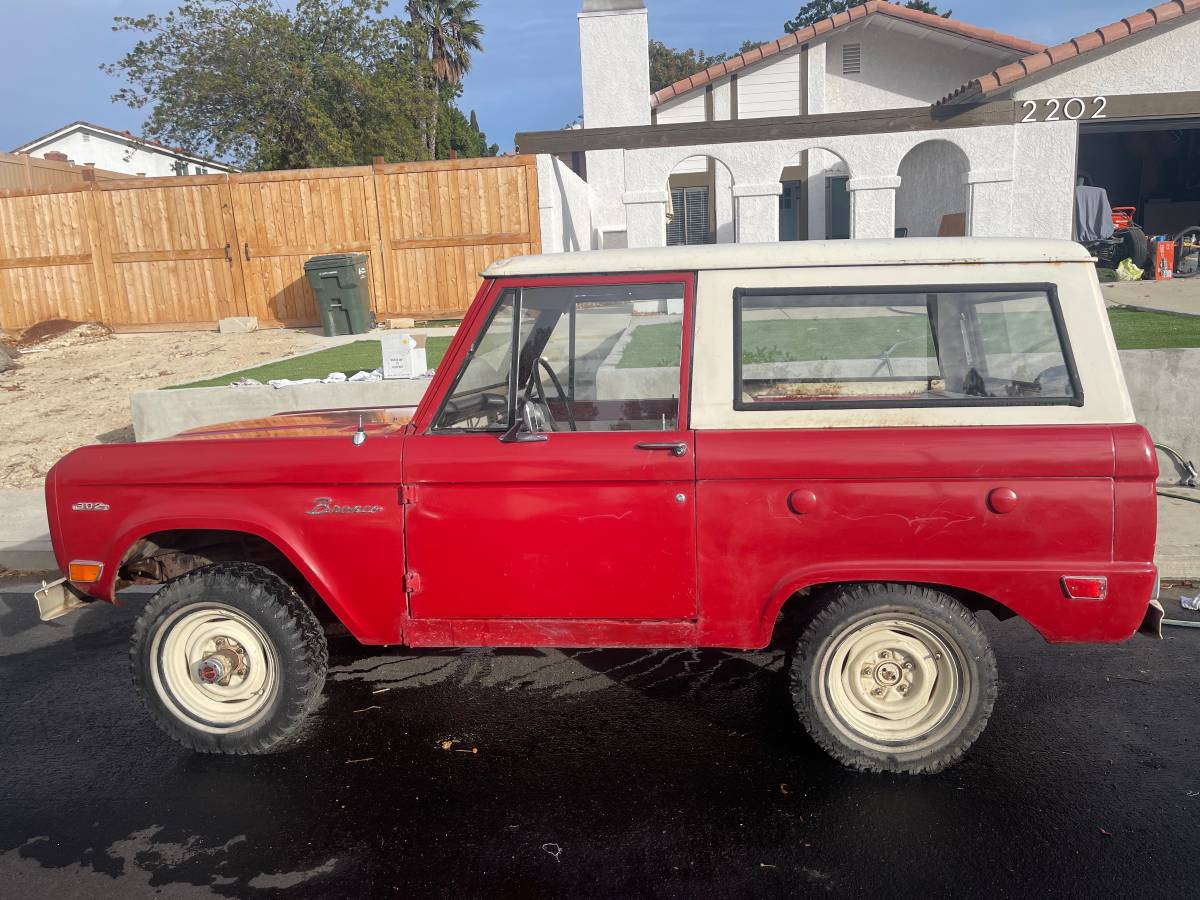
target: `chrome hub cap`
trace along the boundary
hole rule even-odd
[[[278,690],[278,666],[273,646],[261,629],[251,618],[231,607],[216,603],[199,603],[173,613],[155,633],[151,648],[153,667],[152,680],[157,693],[171,712],[192,727],[216,733],[240,730],[254,723],[264,714]]]
[[[931,622],[893,615],[873,617],[850,625],[829,641],[818,666],[816,687],[820,701],[835,726],[855,742],[883,750],[916,749],[956,722],[961,713],[969,677],[965,664],[950,638]]]

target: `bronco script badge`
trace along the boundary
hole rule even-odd
[[[307,511],[307,515],[313,516],[330,515],[368,515],[377,514],[383,512],[383,507],[376,505],[338,505],[332,502],[332,498],[316,498],[313,502],[312,508]]]

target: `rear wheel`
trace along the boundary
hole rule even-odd
[[[174,739],[195,751],[246,755],[273,750],[294,736],[320,696],[328,663],[325,636],[314,614],[282,579],[263,567],[247,564],[220,564],[197,569],[167,583],[148,604],[136,623],[131,649],[131,663],[136,686],[155,721]]]
[[[877,772],[932,773],[956,762],[979,736],[988,721],[996,695],[998,671],[988,639],[971,612],[948,595],[929,589],[906,585],[878,584],[845,588],[834,593],[801,633],[795,648],[790,677],[794,706],[807,731],[824,750],[848,767]]]

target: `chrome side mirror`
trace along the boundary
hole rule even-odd
[[[515,420],[513,425],[498,439],[504,443],[519,443],[540,442],[548,440],[547,436],[539,432],[543,423],[539,410],[533,402],[527,400],[522,407],[520,416]]]
[[[358,421],[358,426],[357,430],[352,437],[352,442],[353,446],[358,447],[365,443],[367,436],[363,426],[363,416],[359,414]]]

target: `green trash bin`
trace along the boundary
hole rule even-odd
[[[360,334],[370,331],[375,325],[368,287],[368,255],[360,253],[348,253],[318,256],[310,259],[304,265],[305,273],[316,299],[325,336]]]

